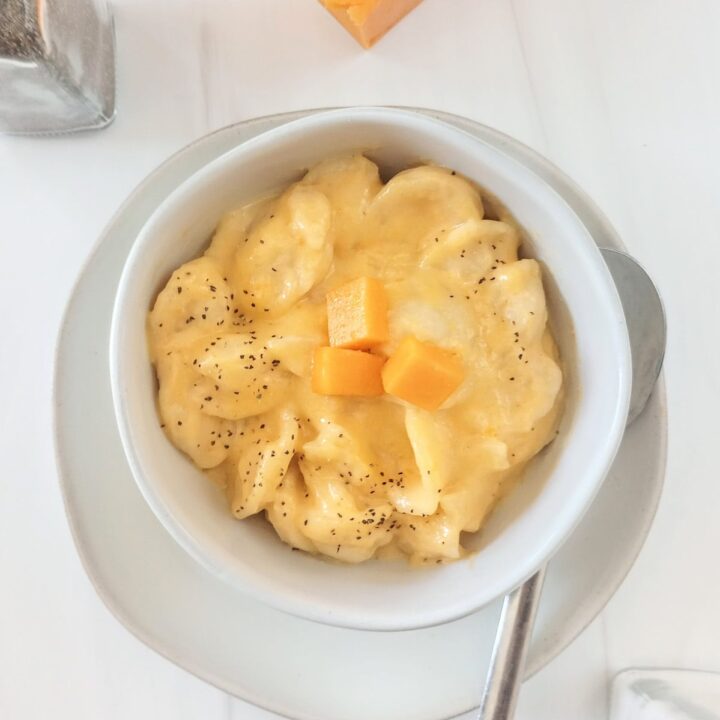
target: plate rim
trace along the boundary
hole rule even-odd
[[[216,129],[195,139],[177,150],[156,166],[130,191],[104,226],[81,265],[68,293],[54,343],[51,389],[53,452],[64,510],[74,544],[83,568],[95,591],[110,614],[141,642],[162,657],[221,691],[262,709],[290,720],[315,720],[311,715],[268,706],[248,689],[242,696],[228,690],[221,679],[184,658],[182,663],[165,650],[163,641],[149,633],[136,627],[131,616],[122,609],[110,591],[106,590],[96,572],[79,534],[80,521],[71,501],[74,494],[66,478],[68,473],[61,444],[59,389],[63,365],[62,354],[65,336],[83,279],[115,226],[142,192],[160,172],[189,150],[205,142],[211,137],[230,132],[235,129],[273,121],[288,122],[314,113],[337,109],[341,106],[288,111],[254,117]],[[658,467],[654,503],[646,511],[647,523],[628,556],[632,556],[632,561],[611,585],[600,607],[578,623],[562,642],[533,658],[524,678],[530,678],[565,650],[601,613],[626,579],[645,543],[655,518],[666,476],[668,423],[666,386],[663,372],[660,376],[654,394],[658,402],[659,420],[656,455]],[[463,116],[431,108],[391,105],[390,107],[426,114],[472,132],[472,128],[481,128],[502,143],[509,144],[550,171],[589,208],[605,234],[622,250],[625,245],[605,214],[575,181],[543,155],[508,134]],[[456,719],[474,708],[444,716],[442,720]],[[564,193],[554,188],[566,200]]]

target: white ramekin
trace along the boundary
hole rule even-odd
[[[111,382],[119,431],[132,472],[148,504],[173,538],[201,564],[242,591],[274,607],[312,620],[360,629],[397,630],[439,624],[468,614],[517,586],[553,555],[585,513],[608,472],[624,432],[631,380],[631,361],[624,315],[613,281],[590,234],[563,199],[526,167],[491,146],[447,124],[411,112],[380,108],[354,108],[321,113],[281,126],[235,148],[195,173],[169,196],[152,215],[135,242],[124,269],[115,302],[110,343]],[[160,427],[156,410],[154,374],[149,362],[145,329],[146,315],[156,295],[175,267],[201,253],[223,212],[297,180],[305,169],[330,156],[357,150],[365,152],[388,173],[425,161],[451,167],[491,191],[508,207],[530,236],[523,250],[543,263],[554,331],[564,359],[567,407],[557,440],[532,463],[521,486],[500,504],[481,533],[471,541],[479,552],[452,564],[417,570],[399,562],[373,562],[347,567],[289,550],[260,517],[240,522],[231,517],[224,498],[191,462],[170,444]]]

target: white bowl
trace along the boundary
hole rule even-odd
[[[281,126],[233,149],[191,176],[160,205],[137,238],[124,268],[114,308],[110,347],[111,382],[118,426],[132,472],[148,504],[174,539],[201,564],[245,593],[282,610],[320,622],[361,629],[398,630],[438,624],[466,615],[516,587],[552,556],[583,516],[603,481],[622,438],[629,401],[631,362],[625,319],[613,281],[591,236],[563,199],[530,170],[494,148],[449,125],[410,112],[378,108],[357,108],[322,113]],[[481,533],[469,539],[477,553],[452,564],[417,570],[399,562],[373,562],[347,567],[288,549],[260,517],[240,522],[232,518],[224,498],[192,463],[171,445],[160,428],[155,403],[156,382],[149,360],[144,321],[157,293],[177,266],[201,253],[223,212],[297,180],[305,169],[330,155],[363,150],[388,174],[423,160],[451,167],[491,191],[506,205],[531,236],[523,251],[543,262],[554,331],[564,359],[567,406],[557,440],[530,464],[521,487],[500,504]]]

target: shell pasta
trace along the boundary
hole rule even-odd
[[[426,165],[403,171],[383,185],[376,165],[360,154],[326,160],[278,195],[230,212],[221,220],[205,253],[174,270],[148,316],[149,349],[157,376],[159,417],[169,440],[226,493],[230,512],[239,520],[263,512],[283,542],[300,550],[352,563],[401,555],[416,564],[450,561],[463,556],[462,534],[479,530],[497,502],[520,477],[525,466],[554,436],[562,405],[562,377],[558,353],[551,334],[540,266],[533,259],[519,259],[520,232],[512,217],[465,179],[447,169]]]

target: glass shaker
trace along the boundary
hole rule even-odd
[[[103,127],[112,121],[115,111],[114,33],[112,16],[106,0],[0,0],[0,132],[24,134],[68,132]]]
[[[720,720],[720,674],[701,670],[655,669],[632,668],[620,673],[613,679],[611,697],[610,720]]]

